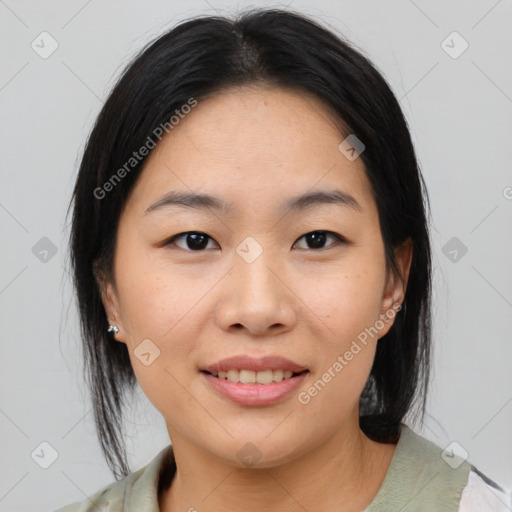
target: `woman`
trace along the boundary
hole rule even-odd
[[[428,384],[431,335],[431,253],[425,209],[428,203],[408,129],[399,104],[384,79],[364,56],[332,33],[299,14],[280,10],[255,10],[233,20],[206,16],[184,22],[152,43],[128,67],[102,109],[86,147],[75,188],[71,254],[97,429],[106,459],[118,481],[62,511],[300,511],[464,510],[505,510],[501,490],[465,460],[415,434],[405,423],[423,415]],[[121,434],[124,391],[137,383],[165,419],[172,446],[163,449],[149,465],[130,474]]]

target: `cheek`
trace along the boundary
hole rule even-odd
[[[375,324],[379,317],[382,304],[382,293],[385,276],[385,266],[379,262],[367,260],[363,258],[354,258],[354,262],[347,262],[336,269],[330,268],[328,273],[312,275],[305,280],[296,282],[301,283],[298,293],[307,307],[305,313],[309,311],[314,313],[317,320],[315,324],[324,335],[324,340],[330,340],[335,347],[341,349],[361,332]]]
[[[191,373],[196,371],[191,355],[200,336],[199,331],[201,322],[191,322],[192,317],[202,314],[200,299],[204,291],[184,286],[184,282],[174,279],[169,283],[160,278],[159,272],[154,269],[151,273],[141,274],[132,279],[123,296],[123,317],[129,326],[126,342],[132,366],[138,383],[149,401],[167,418],[186,415],[188,403],[187,383]]]
[[[299,294],[307,306],[303,312],[309,316],[310,335],[315,341],[315,346],[319,355],[315,369],[315,378],[320,380],[308,395],[315,398],[318,407],[333,401],[340,404],[337,414],[340,418],[357,403],[372,366],[379,334],[375,327],[380,317],[385,267],[379,260],[358,257],[335,272],[329,272],[329,276],[316,276],[315,286],[303,281]]]
[[[159,395],[169,397],[175,396],[169,389],[179,390],[179,383],[184,380],[183,376],[191,369],[187,367],[187,357],[194,348],[195,340],[200,338],[194,326],[199,330],[201,322],[191,322],[192,318],[201,314],[201,300],[211,284],[188,279],[177,269],[171,269],[152,259],[142,251],[137,251],[136,247],[124,246],[124,254],[130,255],[116,261],[116,276],[120,298],[119,305],[122,326],[126,336],[124,340],[128,349],[134,372],[141,387],[152,402],[159,401]]]
[[[116,268],[116,275],[119,291],[121,316],[128,332],[131,345],[144,338],[164,339],[171,330],[176,330],[181,322],[193,311],[194,305],[204,296],[207,283],[189,276],[179,265],[171,265],[161,253],[156,258],[153,250],[145,250],[134,243],[125,246],[122,250],[126,256],[118,260]]]

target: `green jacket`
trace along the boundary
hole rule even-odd
[[[458,512],[462,492],[467,482],[472,466],[451,453],[444,452],[440,447],[413,432],[409,427],[403,425],[399,441],[385,478],[377,494],[371,503],[363,512]],[[158,501],[158,486],[161,469],[169,465],[169,460],[176,471],[171,446],[167,446],[146,466],[97,492],[85,501],[69,505],[55,512],[159,512]]]

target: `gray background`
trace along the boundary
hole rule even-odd
[[[66,210],[87,134],[116,77],[136,50],[181,19],[204,13],[229,14],[242,7],[280,4],[189,0],[185,6],[175,1],[32,1],[0,0],[1,68],[0,74],[1,152],[0,224],[1,228],[0,275],[1,354],[0,365],[0,511],[51,510],[89,495],[114,480],[98,448],[88,394],[81,379],[82,363],[76,311],[72,299],[68,270]],[[512,480],[512,342],[512,240],[512,186],[511,157],[512,71],[509,63],[512,47],[512,4],[511,0],[459,1],[294,1],[290,7],[312,15],[340,32],[366,52],[388,79],[406,113],[432,201],[435,282],[435,362],[433,383],[424,435],[443,447],[455,441],[469,453],[469,460],[510,489]],[[128,413],[127,438],[132,471],[149,462],[169,441],[163,420],[139,391],[140,398]],[[30,457],[43,441],[49,443],[59,456],[46,470]],[[51,41],[37,36],[45,30],[58,42],[58,49],[45,60],[31,48],[32,41],[48,50]],[[456,30],[470,46],[459,56],[465,42],[451,33]],[[38,463],[51,462],[48,447]]]

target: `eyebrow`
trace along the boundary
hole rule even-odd
[[[154,211],[167,207],[177,206],[203,209],[229,213],[235,209],[235,205],[212,195],[180,191],[170,191],[157,201],[151,205],[145,210],[144,216]],[[307,192],[303,194],[289,199],[280,206],[280,213],[288,213],[294,211],[302,211],[310,208],[316,206],[331,204],[347,206],[357,211],[363,211],[363,209],[353,196],[345,192],[331,189],[311,192]]]

